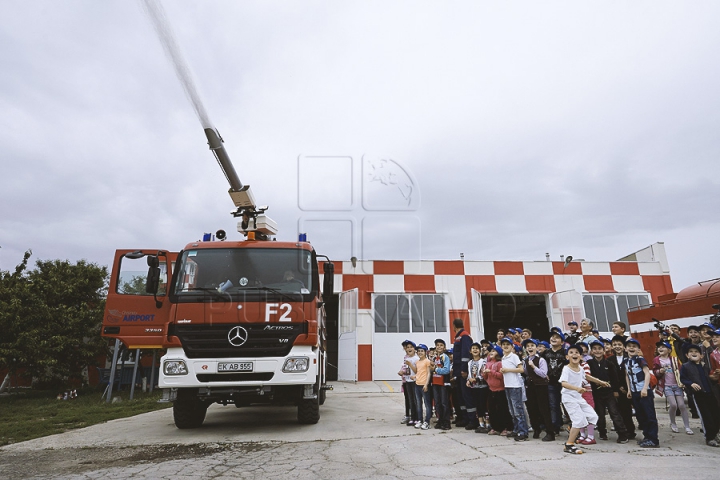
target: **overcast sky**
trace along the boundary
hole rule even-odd
[[[318,251],[337,259],[458,259],[463,252],[466,260],[545,260],[545,253],[602,261],[615,260],[658,241],[665,242],[675,291],[695,282],[720,277],[720,78],[720,4],[716,2],[609,1],[587,2],[418,2],[207,1],[164,1],[164,6],[211,120],[222,135],[240,177],[280,226],[279,240],[291,240],[305,230]],[[0,269],[12,270],[29,248],[36,259],[83,259],[109,266],[116,248],[158,248],[176,250],[222,227],[238,240],[226,181],[207,146],[203,131],[139,1],[20,1],[0,0]]]

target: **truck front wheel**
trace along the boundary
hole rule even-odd
[[[302,399],[298,405],[298,422],[301,424],[317,424],[320,418],[319,405],[319,397],[314,399]]]
[[[173,404],[173,412],[174,422],[177,428],[182,429],[188,429],[200,427],[204,421],[208,405],[200,400],[191,392],[186,393],[180,390],[177,398]]]

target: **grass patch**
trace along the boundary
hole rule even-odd
[[[129,400],[129,392],[114,393],[113,398],[117,397],[122,398],[120,402],[107,404],[101,397],[102,393],[92,389],[78,391],[78,397],[71,400],[56,400],[57,392],[41,391],[14,391],[9,394],[0,396],[0,446],[25,441],[74,429],[81,428],[119,418],[123,418],[169,407],[171,403],[157,403],[161,396],[161,390],[157,389],[151,394],[135,391],[134,400]]]

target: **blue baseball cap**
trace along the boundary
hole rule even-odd
[[[503,352],[501,347],[497,345],[495,345],[491,348],[500,356],[503,356]]]
[[[514,345],[515,352],[519,353],[522,352],[522,347],[519,345]]]
[[[537,339],[535,339],[529,338],[531,339],[527,339],[522,342],[522,346],[525,347],[528,343],[532,343],[537,346],[539,342]]]
[[[513,334],[517,333],[517,330],[514,328],[510,328],[507,330],[509,333],[513,333]]]
[[[403,341],[401,345],[404,347],[408,345],[412,345],[415,349],[416,348],[416,344],[410,340],[407,340],[407,339]]]
[[[558,335],[564,343],[565,339],[565,335],[560,331],[558,330],[551,330],[550,335],[551,338],[554,335]]]
[[[551,348],[551,345],[546,341],[540,341],[538,345],[542,345],[546,348]]]
[[[505,342],[512,344],[514,343],[512,339],[508,337],[505,337],[500,340],[499,344],[501,344]]]
[[[428,347],[424,344],[418,344],[416,347],[416,349],[420,350],[424,350],[426,352],[428,351]]]
[[[663,341],[660,341],[656,342],[656,347],[658,347],[662,346],[668,349],[672,350],[672,348],[669,342]]]
[[[581,341],[583,342],[576,342],[575,345],[579,346],[583,346],[583,345],[589,350],[590,348],[587,342]]]
[[[569,323],[568,321],[568,326],[573,325],[578,326],[578,323],[575,321],[570,321]]]
[[[625,345],[628,345],[629,343],[633,343],[639,346],[641,346],[640,345],[639,341],[631,337],[629,337],[624,341]]]
[[[598,340],[594,340],[590,342],[589,347],[590,348],[595,345],[599,345],[600,346],[604,349],[605,347],[604,343],[602,341]],[[583,341],[582,343],[584,343]]]

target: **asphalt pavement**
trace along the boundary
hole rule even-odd
[[[336,383],[321,411],[321,419],[317,425],[298,425],[294,407],[257,407],[211,406],[201,429],[179,430],[173,424],[171,409],[157,411],[0,448],[0,478],[58,478],[81,479],[113,478],[170,479],[304,478],[323,479],[405,479],[409,477],[542,479],[590,478],[656,479],[663,476],[688,476],[694,479],[717,479],[720,471],[720,449],[705,446],[698,420],[691,420],[695,435],[670,432],[664,399],[655,399],[660,428],[661,448],[644,450],[634,443],[616,444],[614,432],[610,432],[610,440],[586,447],[583,455],[563,454],[564,434],[555,442],[528,441],[520,442],[456,428],[446,432],[434,429],[422,431],[400,424],[405,405],[399,382]]]

